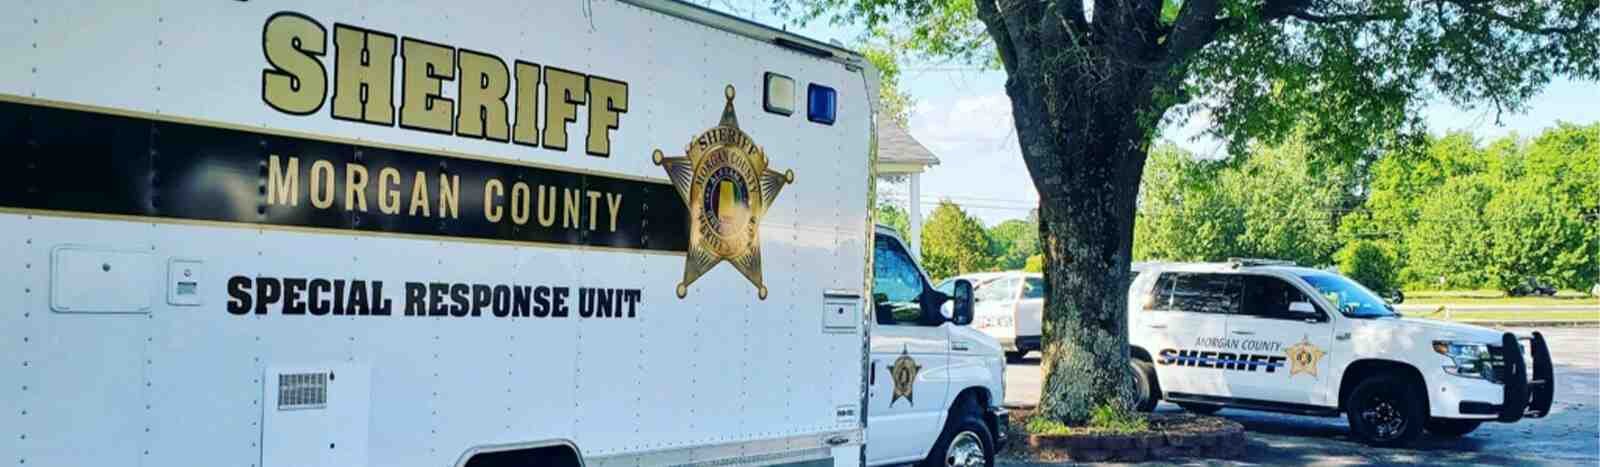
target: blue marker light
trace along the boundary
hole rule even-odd
[[[832,88],[816,84],[808,84],[808,119],[813,122],[831,125],[836,121],[836,91]]]

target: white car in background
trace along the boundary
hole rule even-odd
[[[1040,342],[1045,283],[1042,274],[1017,271],[973,273],[946,279],[936,288],[948,294],[955,280],[964,279],[973,282],[975,304],[973,328],[993,337],[1001,344],[1009,361],[1017,361],[1031,351],[1040,350]]]

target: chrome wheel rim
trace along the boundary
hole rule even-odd
[[[953,467],[984,466],[986,461],[981,440],[977,434],[970,431],[963,431],[956,435],[948,446],[944,465]]]
[[[1407,421],[1404,416],[1396,406],[1394,401],[1385,395],[1379,395],[1371,398],[1361,414],[1362,419],[1372,428],[1374,436],[1381,440],[1388,440],[1396,438],[1406,430]]]

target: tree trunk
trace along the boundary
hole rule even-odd
[[[1148,146],[1148,132],[1139,119],[1139,109],[1147,109],[1148,91],[1141,93],[1138,85],[1086,90],[1067,97],[1025,88],[1016,77],[1008,83],[1022,149],[1041,199],[1040,239],[1045,258],[1045,276],[1048,284],[1042,331],[1044,385],[1038,413],[1071,425],[1085,425],[1096,408],[1108,405],[1119,411],[1129,411],[1135,394],[1128,363],[1127,287],[1130,273],[1135,204]],[[1024,106],[1017,97],[1045,97],[1051,104]]]

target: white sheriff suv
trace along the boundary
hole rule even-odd
[[[1402,317],[1372,291],[1341,275],[1279,261],[1235,259],[1224,263],[1149,263],[1136,266],[1129,293],[1130,352],[1142,410],[1151,410],[1160,399],[1172,402],[1192,412],[1210,414],[1224,407],[1327,416],[1345,415],[1353,435],[1374,446],[1402,446],[1418,438],[1424,430],[1440,436],[1463,436],[1485,422],[1515,422],[1525,417],[1542,418],[1550,409],[1554,385],[1550,354],[1540,332],[1524,337],[1483,327]]]

